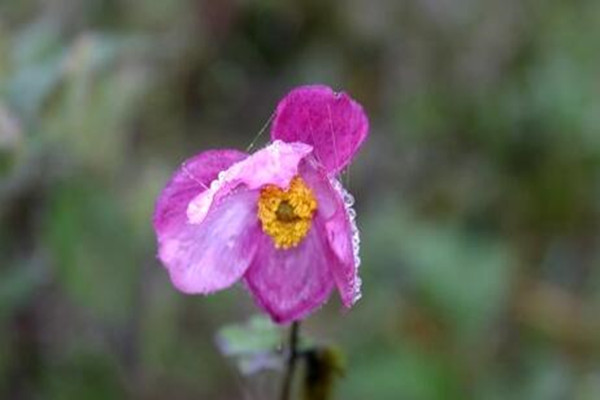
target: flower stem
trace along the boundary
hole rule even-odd
[[[289,344],[289,355],[287,361],[285,373],[281,393],[280,400],[290,400],[293,378],[299,354],[298,349],[299,336],[300,322],[294,321],[290,329]]]

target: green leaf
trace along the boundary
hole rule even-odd
[[[278,352],[282,339],[280,328],[275,325],[266,317],[257,315],[252,317],[245,324],[233,324],[221,328],[217,335],[217,343],[219,348],[224,355],[233,358],[241,372],[246,375],[253,374],[262,370],[278,368],[281,366],[282,358]]]

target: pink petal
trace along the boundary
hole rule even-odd
[[[213,150],[201,153],[185,161],[178,171],[174,174],[170,181],[163,190],[157,202],[153,218],[153,223],[159,242],[164,235],[169,235],[171,231],[180,229],[186,222],[187,218],[186,211],[190,200],[206,189],[217,176],[219,172],[248,156],[236,150]]]
[[[212,208],[201,224],[193,224],[187,223],[162,238],[159,249],[159,257],[168,269],[173,283],[181,292],[207,294],[230,286],[243,276],[254,257],[257,247],[254,237],[260,229],[256,214],[256,204],[259,191],[239,191],[223,198]]]
[[[275,322],[282,324],[301,319],[320,306],[327,300],[334,285],[329,266],[331,261],[335,261],[335,257],[331,253],[324,232],[317,226],[313,225],[306,237],[297,247],[285,250],[275,248],[271,238],[264,234],[258,236],[259,246],[253,263],[246,273],[245,280],[249,289],[253,294],[259,306],[267,312]]]
[[[317,85],[300,87],[292,91],[278,104],[270,135],[273,140],[278,139],[288,142],[301,142],[309,144],[314,147],[314,155],[329,173],[338,173],[348,164],[367,136],[369,128],[368,120],[361,106],[343,92],[337,93],[327,86]]]
[[[325,219],[330,219],[340,206],[338,193],[333,189],[326,171],[320,166],[311,155],[301,162],[299,169],[299,174],[311,189],[317,200],[318,208],[317,212]]]
[[[190,200],[205,190],[216,177],[220,171],[245,158],[246,154],[233,150],[215,150],[202,153],[186,161],[166,186],[158,199],[153,219],[154,226],[158,239],[159,257],[167,268],[176,287],[185,292],[194,293],[206,293],[226,287],[236,281],[245,271],[249,263],[248,257],[244,255],[242,262],[238,263],[239,252],[252,251],[253,247],[248,245],[246,238],[248,227],[256,223],[254,209],[256,202],[256,194],[244,193],[223,203],[207,221],[204,225],[192,225],[188,224],[186,211]],[[230,249],[222,249],[227,240],[235,240],[235,245]],[[229,210],[222,208],[232,204]],[[217,258],[221,251],[221,260]]]
[[[353,200],[351,195],[345,191],[339,182],[333,178],[328,178],[323,170],[314,165],[308,157],[301,165],[300,174],[308,185],[313,191],[318,201],[317,218],[322,220],[328,243],[336,259],[330,263],[331,271],[344,305],[349,308],[360,298],[360,279],[358,275],[358,268],[360,261],[358,254],[359,246],[358,230],[355,223],[355,211],[351,208]]]
[[[187,211],[187,215],[190,223],[200,223],[205,217],[214,202],[230,193],[242,184],[248,189],[257,189],[267,184],[274,184],[286,189],[291,180],[298,172],[298,166],[301,160],[311,153],[312,147],[303,143],[287,143],[276,141],[265,148],[260,150],[243,160],[230,166],[227,170],[220,172],[218,180],[212,182],[209,189],[201,193],[190,202]]]
[[[360,264],[359,251],[359,233],[355,219],[355,212],[352,206],[353,202],[353,198],[342,186],[335,178],[330,180],[332,189],[336,191],[336,197],[338,204],[335,214],[326,220],[325,227],[329,244],[334,253],[337,257],[338,262],[332,265],[332,272],[341,298],[344,305],[349,308],[361,297],[361,281],[358,275],[358,269]]]

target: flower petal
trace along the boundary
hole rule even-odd
[[[336,197],[338,204],[335,214],[325,222],[325,227],[329,244],[334,253],[337,257],[338,263],[332,264],[332,273],[336,282],[343,304],[348,308],[352,306],[361,296],[361,280],[358,274],[358,269],[360,264],[359,251],[359,245],[360,241],[359,234],[355,219],[356,214],[352,207],[354,200],[353,198],[334,177],[330,181],[332,189],[336,191]]]
[[[359,236],[355,221],[355,213],[352,208],[353,198],[335,178],[328,178],[325,172],[312,162],[310,157],[301,163],[300,173],[304,180],[313,191],[318,201],[317,218],[321,219],[327,236],[328,244],[336,258],[336,262],[331,262],[330,267],[343,303],[348,309],[360,298],[360,279],[358,275],[358,268],[360,261],[358,256]]]
[[[327,86],[315,85],[300,87],[290,92],[278,105],[271,131],[271,136],[273,140],[279,139],[288,142],[301,142],[309,144],[314,147],[314,153],[316,157],[329,173],[338,173],[347,165],[367,136],[369,128],[368,119],[361,106],[343,92],[337,93]]]
[[[153,220],[153,224],[159,241],[165,236],[170,235],[172,231],[180,229],[187,221],[186,211],[190,200],[205,190],[217,176],[219,172],[226,169],[235,163],[244,159],[247,155],[236,150],[214,150],[201,153],[185,161],[163,190],[156,204]]]
[[[186,161],[174,175],[159,197],[154,214],[153,222],[158,240],[159,257],[168,270],[176,287],[184,292],[195,293],[208,293],[228,286],[237,280],[245,271],[249,264],[247,256],[243,256],[245,262],[235,264],[239,257],[237,253],[252,250],[245,239],[253,223],[256,224],[255,214],[249,212],[255,205],[256,194],[244,193],[225,201],[203,225],[192,225],[188,224],[186,211],[190,200],[205,190],[217,176],[219,172],[244,159],[248,155],[235,150],[215,150],[204,152]],[[230,249],[222,249],[227,240],[235,240],[235,245]],[[219,210],[229,205],[230,209],[224,212]],[[222,260],[216,258],[219,253]]]
[[[327,219],[331,218],[336,211],[340,206],[338,193],[333,189],[326,171],[320,166],[311,155],[301,162],[299,169],[299,173],[310,189],[311,189],[317,200],[318,207],[317,211],[323,218]]]
[[[291,180],[298,172],[298,165],[302,159],[312,152],[312,146],[302,143],[287,143],[280,141],[276,141],[241,161],[232,165],[226,170],[219,173],[218,179],[212,182],[209,189],[201,193],[190,202],[187,211],[187,215],[190,223],[200,223],[204,219],[213,203],[242,185],[249,189],[257,189],[267,184],[273,184],[283,188],[287,188]]]
[[[284,250],[275,248],[272,239],[263,233],[260,237],[258,250],[253,263],[246,273],[245,280],[249,289],[252,293],[260,307],[270,314],[271,318],[278,323],[287,323],[304,317],[327,300],[334,285],[329,266],[331,260],[335,261],[335,257],[329,248],[324,232],[317,226],[313,226],[301,244],[294,248]]]
[[[177,230],[173,230],[160,241],[159,258],[168,268],[172,282],[181,292],[207,294],[230,286],[243,276],[254,257],[257,247],[255,236],[260,229],[256,215],[256,204],[259,191],[239,191],[223,198],[212,208],[201,224],[186,223]]]

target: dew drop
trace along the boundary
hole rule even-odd
[[[354,220],[356,217],[356,211],[354,209],[350,208],[346,211],[348,211],[348,214],[351,220]]]
[[[353,301],[354,302],[358,301],[361,297],[361,288],[362,282],[358,274],[358,269],[361,263],[361,260],[359,256],[360,244],[360,233],[356,221],[356,212],[352,207],[355,201],[353,196],[343,188],[342,184],[337,179],[333,178],[330,181],[333,187],[342,198],[344,203],[345,209],[349,219],[351,234],[351,242],[353,253],[355,271],[352,271],[347,278],[350,280],[354,280],[353,289],[354,296]]]
[[[355,201],[354,197],[348,192],[344,190],[343,197],[345,205],[349,207],[353,206]]]

